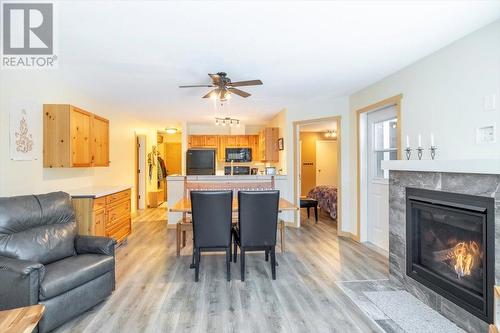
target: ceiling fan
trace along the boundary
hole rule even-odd
[[[207,93],[201,98],[217,98],[221,101],[225,101],[229,98],[231,94],[235,94],[242,97],[246,98],[252,95],[251,94],[234,87],[261,85],[263,84],[261,80],[250,80],[244,81],[232,82],[225,72],[219,72],[215,74],[208,74],[212,80],[212,84],[198,85],[183,85],[178,87],[182,88],[201,87],[215,88]]]

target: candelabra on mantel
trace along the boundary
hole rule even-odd
[[[419,160],[423,159],[422,158],[423,153],[422,142],[421,134],[418,135],[418,140],[417,155]]]
[[[405,147],[404,151],[406,155],[406,159],[409,160],[411,159],[411,152],[412,150],[410,146],[410,140],[408,135],[406,138],[406,149]]]
[[[420,133],[418,136],[418,147],[416,148],[418,160],[422,160],[424,149],[422,146],[422,138]],[[434,160],[436,155],[436,151],[438,147],[435,144],[434,140],[434,136],[431,132],[431,145],[429,149],[430,151],[430,155],[432,160]],[[406,154],[406,159],[409,160],[411,159],[411,153],[412,149],[410,146],[410,140],[408,135],[406,138],[406,149],[405,147],[404,151]]]
[[[431,145],[429,149],[430,151],[430,155],[432,160],[436,159],[435,158],[437,147],[435,144],[434,139],[434,135],[435,134],[431,133]]]

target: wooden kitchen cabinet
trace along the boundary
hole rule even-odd
[[[278,137],[279,139],[279,128],[263,128],[259,133],[259,159],[264,162],[279,162]]]
[[[259,149],[259,135],[190,135],[188,138],[188,142],[189,148],[215,148],[217,151],[217,160],[220,162],[225,162],[225,148],[252,148],[252,157],[254,161],[260,160]]]
[[[216,135],[190,135],[188,139],[188,142],[189,148],[217,148],[218,142],[218,136]]]
[[[109,166],[109,121],[106,119],[74,106],[65,104],[45,104],[43,107],[44,118],[43,131],[43,165],[47,168],[59,168],[105,166]]]
[[[91,142],[93,149],[92,153],[93,158],[92,163],[93,166],[109,166],[109,121],[106,119],[96,115],[94,115],[93,119],[92,142]]]
[[[230,135],[226,136],[226,147],[231,148],[232,148],[238,147],[238,136],[233,135]]]
[[[127,190],[121,191],[100,197],[99,198],[86,196],[80,197],[72,197],[72,202],[75,212],[79,235],[104,236],[113,238],[119,243],[125,240],[127,236],[131,234],[131,192],[128,188]]]
[[[249,135],[248,138],[248,147],[250,147],[252,151],[252,160],[254,161],[258,161],[259,159],[259,135]]]
[[[106,235],[105,230],[105,219],[106,215],[104,209],[101,209],[101,210],[94,212],[94,226],[93,235],[98,236],[104,236]]]
[[[214,135],[206,135],[205,138],[205,147],[210,148],[217,148],[218,142],[218,136]]]
[[[72,167],[90,167],[92,162],[91,143],[90,144],[91,138],[92,114],[83,110],[74,107],[70,109],[70,128],[71,144],[70,148],[71,154],[70,158]]]
[[[229,137],[225,135],[221,135],[218,139],[217,156],[217,160],[220,162],[225,162],[225,150],[227,146],[227,137]]]
[[[237,143],[238,147],[244,147],[242,148],[250,147],[249,142],[249,136],[247,135],[241,135],[237,136]]]

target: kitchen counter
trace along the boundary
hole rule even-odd
[[[187,181],[200,182],[214,182],[237,183],[270,182],[272,175],[204,175],[192,176],[187,176]],[[167,189],[168,207],[174,207],[175,204],[184,197],[185,193],[184,186],[184,180],[186,176],[180,175],[167,176]],[[275,189],[280,190],[280,196],[288,201],[293,202],[293,196],[292,192],[289,188],[289,183],[286,175],[274,175],[275,185]],[[182,213],[176,212],[168,211],[168,224],[176,224],[182,217]],[[284,220],[289,222],[294,220],[295,211],[285,211],[279,216]]]
[[[186,178],[192,181],[196,180],[207,181],[232,181],[253,180],[270,180],[272,176],[270,175],[197,175],[191,175]],[[167,181],[183,181],[185,176],[181,175],[174,175],[170,176],[167,176]],[[284,175],[275,175],[275,180],[286,180],[288,176]]]
[[[121,186],[101,186],[89,187],[78,189],[67,191],[71,197],[76,198],[98,198],[102,197],[123,191],[130,189],[133,186],[126,185]]]

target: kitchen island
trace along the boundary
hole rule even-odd
[[[180,200],[184,197],[184,184],[185,180],[199,183],[208,182],[206,183],[220,182],[241,183],[270,182],[272,176],[268,175],[213,175],[193,176],[174,175],[170,176],[167,176],[168,207],[172,207]],[[280,191],[280,196],[293,203],[293,197],[292,192],[287,189],[287,175],[274,175],[275,189]],[[182,219],[182,213],[168,211],[168,223],[172,226],[176,225],[178,221]],[[281,214],[282,219],[288,222],[294,221],[294,211],[286,211]]]

